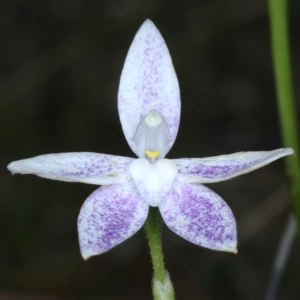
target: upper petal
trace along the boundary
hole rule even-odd
[[[168,194],[159,207],[162,216],[167,226],[173,231],[185,239],[197,245],[216,250],[232,252],[236,253],[237,238],[236,229],[236,224],[235,219],[229,207],[221,197],[206,187],[200,184],[195,184],[183,183],[175,180],[172,191]]]
[[[27,159],[15,161],[9,164],[8,168],[13,174],[17,173],[24,174],[33,174],[45,178],[64,181],[79,182],[101,185],[120,183],[127,181],[131,178],[128,172],[129,166],[133,159],[132,158],[95,153],[83,152],[75,153],[63,153],[42,155]]]
[[[146,20],[137,33],[129,49],[121,76],[118,97],[118,104],[119,114],[123,130],[128,143],[133,151],[137,153],[135,145],[132,139],[139,123],[142,118],[152,110],[157,110],[163,117],[166,121],[173,141],[170,144],[168,150],[170,149],[176,137],[179,125],[180,115],[180,94],[178,82],[169,52],[163,38],[158,30],[150,20]]]
[[[178,166],[178,174],[177,179],[183,182],[196,183],[211,183],[226,180],[247,173],[264,166],[284,156],[295,154],[293,149],[289,148],[276,149],[278,150],[269,151],[247,152],[242,152],[226,155],[204,158],[190,158],[176,159],[172,161]]]
[[[130,237],[140,229],[144,223],[148,214],[149,206],[143,201],[133,185],[132,180],[122,184],[100,187],[87,198],[81,209],[78,219],[78,229],[81,254],[85,260],[92,256],[100,254],[107,251]]]

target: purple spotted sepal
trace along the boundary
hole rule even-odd
[[[12,174],[33,174],[45,178],[56,180],[74,182],[79,182],[98,185],[103,185],[123,183],[131,179],[128,169],[134,158],[87,152],[72,152],[68,153],[47,154],[12,162],[7,167]]]
[[[78,228],[80,248],[83,258],[87,259],[92,256],[105,252],[124,241],[133,235],[143,226],[148,214],[149,206],[143,200],[134,186],[133,182],[129,181],[128,183],[100,187],[89,196],[82,206],[78,219]]]
[[[248,173],[264,166],[278,159],[288,155],[294,155],[295,153],[293,149],[289,148],[283,148],[270,151],[242,152],[226,155],[203,158],[184,158],[171,160],[177,165],[178,173],[177,179],[182,182],[187,183],[212,183],[226,180]]]
[[[160,206],[160,212],[167,226],[178,235],[191,242],[200,246],[215,250],[237,253],[237,243],[236,222],[233,214],[226,202],[218,195],[206,187],[200,184],[195,184],[183,183],[179,181],[175,181],[172,189],[162,202]]]
[[[180,118],[180,94],[179,85],[169,52],[164,40],[160,33],[152,21],[146,20],[137,32],[128,52],[121,76],[118,95],[118,107],[120,119],[125,137],[129,145],[135,154],[142,158],[143,156],[139,150],[139,146],[133,138],[140,122],[150,111],[155,110],[162,116],[166,123],[170,136],[170,140],[164,151],[165,156],[175,141],[178,130]]]

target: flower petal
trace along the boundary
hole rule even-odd
[[[217,182],[233,178],[240,175],[250,172],[266,165],[284,156],[295,154],[293,149],[289,148],[276,149],[278,150],[269,151],[247,152],[242,152],[226,155],[204,158],[190,158],[176,159],[172,161],[178,166],[178,174],[177,179],[182,182],[191,183],[208,183]]]
[[[15,161],[9,164],[8,168],[13,174],[17,173],[24,174],[31,174],[50,179],[65,181],[86,183],[100,185],[112,184],[125,182],[131,178],[128,172],[129,165],[133,160],[132,158],[95,153],[83,152],[75,153],[63,153],[42,155],[27,159]]]
[[[237,243],[236,224],[235,219],[230,209],[223,199],[211,190],[200,184],[185,184],[175,180],[173,185],[173,189],[164,200],[160,207],[161,214],[167,226],[178,235],[191,242],[197,245],[216,250],[232,252],[237,253],[236,247]]]
[[[177,168],[175,164],[170,160],[166,159],[161,159],[152,164],[148,160],[144,159],[137,159],[132,162],[129,168],[130,173],[140,194],[147,203],[151,206],[157,207],[165,197],[170,190],[177,173]]]
[[[78,220],[78,228],[81,253],[85,260],[92,256],[100,254],[107,251],[130,237],[140,229],[147,218],[149,207],[141,198],[134,186],[132,181],[123,184],[104,186],[99,188],[87,198],[81,209]]]
[[[150,20],[146,20],[137,33],[132,43],[126,58],[120,81],[118,97],[118,104],[119,114],[123,130],[128,143],[133,151],[137,154],[136,147],[132,139],[139,123],[142,118],[152,110],[157,110],[163,117],[166,121],[171,135],[172,141],[166,151],[169,151],[176,137],[179,125],[180,115],[180,94],[178,82],[169,52],[163,38],[158,30]]]

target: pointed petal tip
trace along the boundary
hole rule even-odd
[[[291,155],[296,156],[296,152],[291,148],[286,148],[287,152],[287,155]]]
[[[91,257],[94,256],[89,254],[90,255],[88,255],[81,253],[82,258],[86,261]],[[95,253],[95,255],[96,255],[96,254]]]
[[[290,148],[281,148],[277,150],[280,154],[281,153],[278,158],[284,157],[289,155],[293,155],[295,158],[296,154],[297,153],[293,150],[295,149]],[[274,151],[276,151],[275,149]]]
[[[20,160],[14,161],[7,165],[7,169],[13,174],[11,175],[20,174],[30,174],[30,168],[28,168],[28,163],[29,159],[24,159]]]
[[[232,247],[234,248],[228,248],[222,249],[222,251],[227,252],[234,254],[238,254],[238,250],[237,247]]]
[[[148,18],[148,19],[145,20],[140,27],[139,31],[140,30],[146,28],[148,28],[148,30],[151,29],[149,30],[153,29],[158,31],[158,29],[152,20]]]
[[[219,251],[226,252],[234,254],[238,254],[237,244],[237,240],[234,241],[228,242],[226,243],[228,244],[224,244],[223,247],[221,247],[218,249],[209,248],[212,250],[216,250]]]
[[[19,171],[19,170],[17,166],[16,162],[11,162],[11,163],[7,165],[8,172],[9,170],[13,176],[14,175],[20,172]]]
[[[143,23],[141,26],[141,27],[145,25],[150,24],[155,26],[155,25],[151,19],[147,18]]]
[[[217,248],[210,248],[208,249],[219,251],[226,252],[234,254],[238,254],[237,243],[237,239],[236,241],[228,242],[224,244],[223,243],[223,247]]]
[[[155,24],[154,24],[152,20],[148,19],[146,19],[139,28],[136,34],[136,36],[145,37],[150,33],[152,36],[154,33],[155,37],[157,35],[161,35],[158,29]]]
[[[81,254],[82,258],[86,261],[90,259],[91,257],[100,255],[106,252],[107,251],[100,251],[93,253],[88,252],[90,253],[84,253],[81,249]]]

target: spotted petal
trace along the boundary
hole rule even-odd
[[[63,153],[42,155],[27,159],[15,161],[9,164],[8,168],[13,174],[17,173],[24,174],[31,174],[50,179],[65,181],[86,183],[100,185],[112,184],[125,182],[131,178],[128,172],[128,168],[133,159],[132,158],[117,156],[94,153],[83,152],[75,153]]]
[[[140,229],[144,223],[148,214],[149,207],[141,198],[131,181],[123,184],[104,186],[99,188],[87,198],[81,209],[78,220],[78,227],[80,248],[83,258],[87,259],[92,256],[100,254],[107,251],[130,237]]]
[[[120,81],[118,97],[118,104],[119,114],[123,130],[128,143],[133,151],[138,155],[136,146],[132,139],[142,118],[152,110],[158,111],[165,120],[168,126],[172,140],[167,150],[168,151],[171,147],[176,137],[179,125],[180,115],[180,94],[178,82],[169,52],[163,38],[158,30],[150,20],[146,20],[137,33],[132,43],[126,58]]]
[[[216,250],[232,252],[236,253],[237,236],[236,231],[236,224],[235,219],[230,209],[221,197],[206,187],[200,184],[191,184],[175,181],[173,185],[173,189],[167,196],[160,206],[161,214],[167,226],[173,231],[185,239],[197,245]]]
[[[293,149],[289,148],[276,149],[278,150],[269,151],[247,152],[241,152],[228,155],[224,155],[204,158],[190,158],[176,159],[172,161],[178,166],[178,174],[177,179],[182,182],[191,183],[208,183],[217,182],[233,178],[240,175],[250,172],[266,165],[284,156],[295,154]]]

